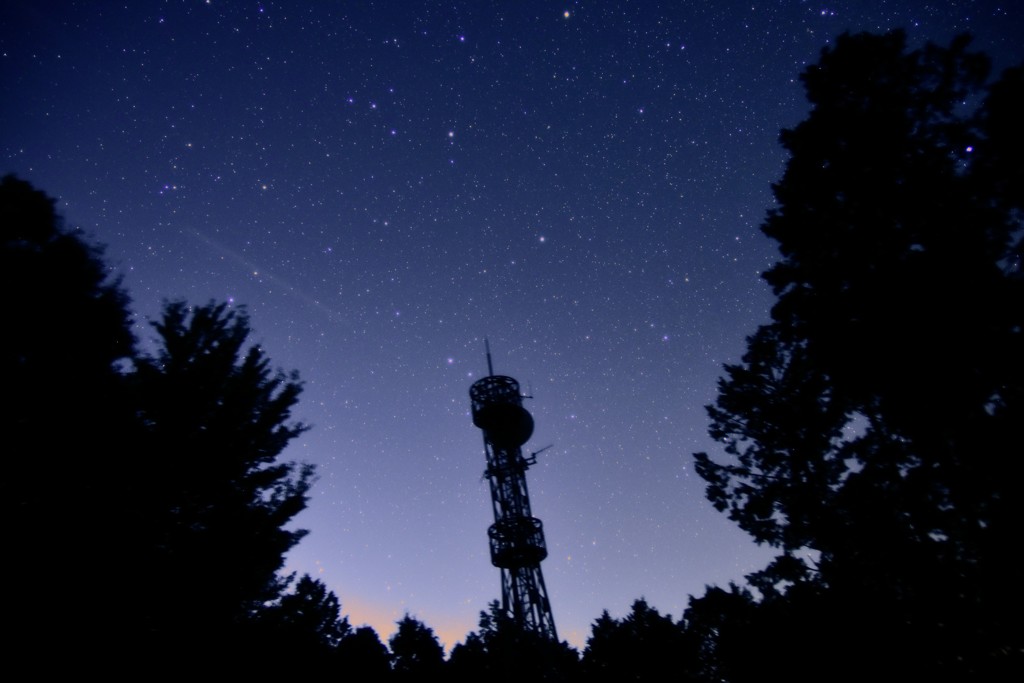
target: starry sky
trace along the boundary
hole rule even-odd
[[[537,427],[526,451],[547,447],[528,474],[533,513],[544,521],[550,556],[542,565],[560,637],[581,648],[602,609],[620,618],[638,597],[678,619],[689,597],[763,567],[770,555],[709,505],[691,463],[693,451],[721,452],[706,434],[706,414],[723,363],[738,361],[748,334],[767,318],[772,296],[759,276],[778,255],[759,229],[786,161],[777,134],[808,113],[798,75],[843,31],[906,29],[914,46],[969,30],[1000,69],[1024,59],[1024,5],[1015,1],[582,1],[105,1],[37,0],[0,4],[0,172],[17,174],[54,197],[67,222],[107,246],[106,257],[132,296],[139,338],[152,339],[149,324],[165,299],[224,300],[248,307],[255,336],[277,367],[298,370],[306,387],[294,416],[313,425],[284,455],[319,467],[309,507],[296,521],[311,532],[288,556],[286,570],[317,576],[337,594],[353,625],[370,624],[386,639],[407,611],[434,629],[449,649],[475,627],[480,611],[500,596],[499,571],[490,565],[486,529],[492,522],[481,435],[469,418],[468,387],[487,372],[483,339],[489,338],[496,372],[519,379]]]

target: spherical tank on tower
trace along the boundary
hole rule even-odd
[[[489,442],[495,445],[511,447],[524,445],[533,434],[534,424],[532,416],[524,407],[507,404],[495,404],[484,407],[478,416],[478,426],[484,430]]]
[[[472,385],[470,392],[474,425],[483,430],[489,443],[499,446],[516,447],[523,445],[532,435],[535,424],[531,415],[523,406],[518,382],[509,376],[490,375],[479,380]]]

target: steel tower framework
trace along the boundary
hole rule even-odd
[[[536,462],[536,452],[524,458],[521,447],[533,433],[533,418],[522,405],[523,397],[517,380],[507,376],[494,375],[488,346],[487,355],[489,375],[472,384],[470,391],[473,422],[483,433],[487,468],[484,474],[489,480],[494,520],[488,531],[492,564],[501,569],[502,609],[520,627],[557,642],[557,634],[540,564],[547,555],[542,522],[532,516],[525,474],[527,469]]]

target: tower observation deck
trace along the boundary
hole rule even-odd
[[[483,431],[486,468],[484,475],[489,481],[494,520],[488,531],[492,564],[501,570],[502,610],[520,627],[557,642],[557,635],[540,564],[548,556],[541,520],[532,516],[525,474],[527,469],[536,462],[536,452],[525,458],[520,447],[533,435],[534,420],[522,404],[523,397],[518,382],[509,376],[493,375],[489,346],[487,356],[489,375],[472,384],[470,391],[473,424]]]

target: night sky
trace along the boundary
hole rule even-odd
[[[759,229],[786,161],[777,134],[808,113],[798,75],[843,31],[906,29],[912,46],[970,30],[1000,68],[1024,59],[1024,3],[947,1],[489,2],[174,1],[82,2],[33,0],[0,4],[0,173],[14,173],[56,198],[67,223],[107,246],[106,257],[132,296],[139,337],[147,340],[163,299],[224,300],[248,307],[255,336],[277,367],[299,371],[306,387],[294,416],[314,426],[284,456],[317,464],[319,479],[298,525],[312,531],[288,556],[286,570],[313,574],[335,591],[354,626],[369,623],[386,639],[406,611],[433,628],[449,648],[477,626],[478,613],[500,596],[499,571],[490,565],[486,529],[492,521],[481,434],[469,419],[468,386],[487,372],[483,339],[489,338],[496,371],[521,381],[537,426],[527,452],[553,444],[528,473],[533,513],[544,521],[550,556],[542,565],[560,637],[581,648],[603,608],[620,618],[638,597],[678,619],[692,595],[762,568],[769,556],[706,501],[691,460],[693,451],[721,452],[706,434],[706,414],[723,363],[738,361],[748,334],[767,318],[772,296],[759,276],[778,255]],[[79,590],[69,563],[68,590]]]

